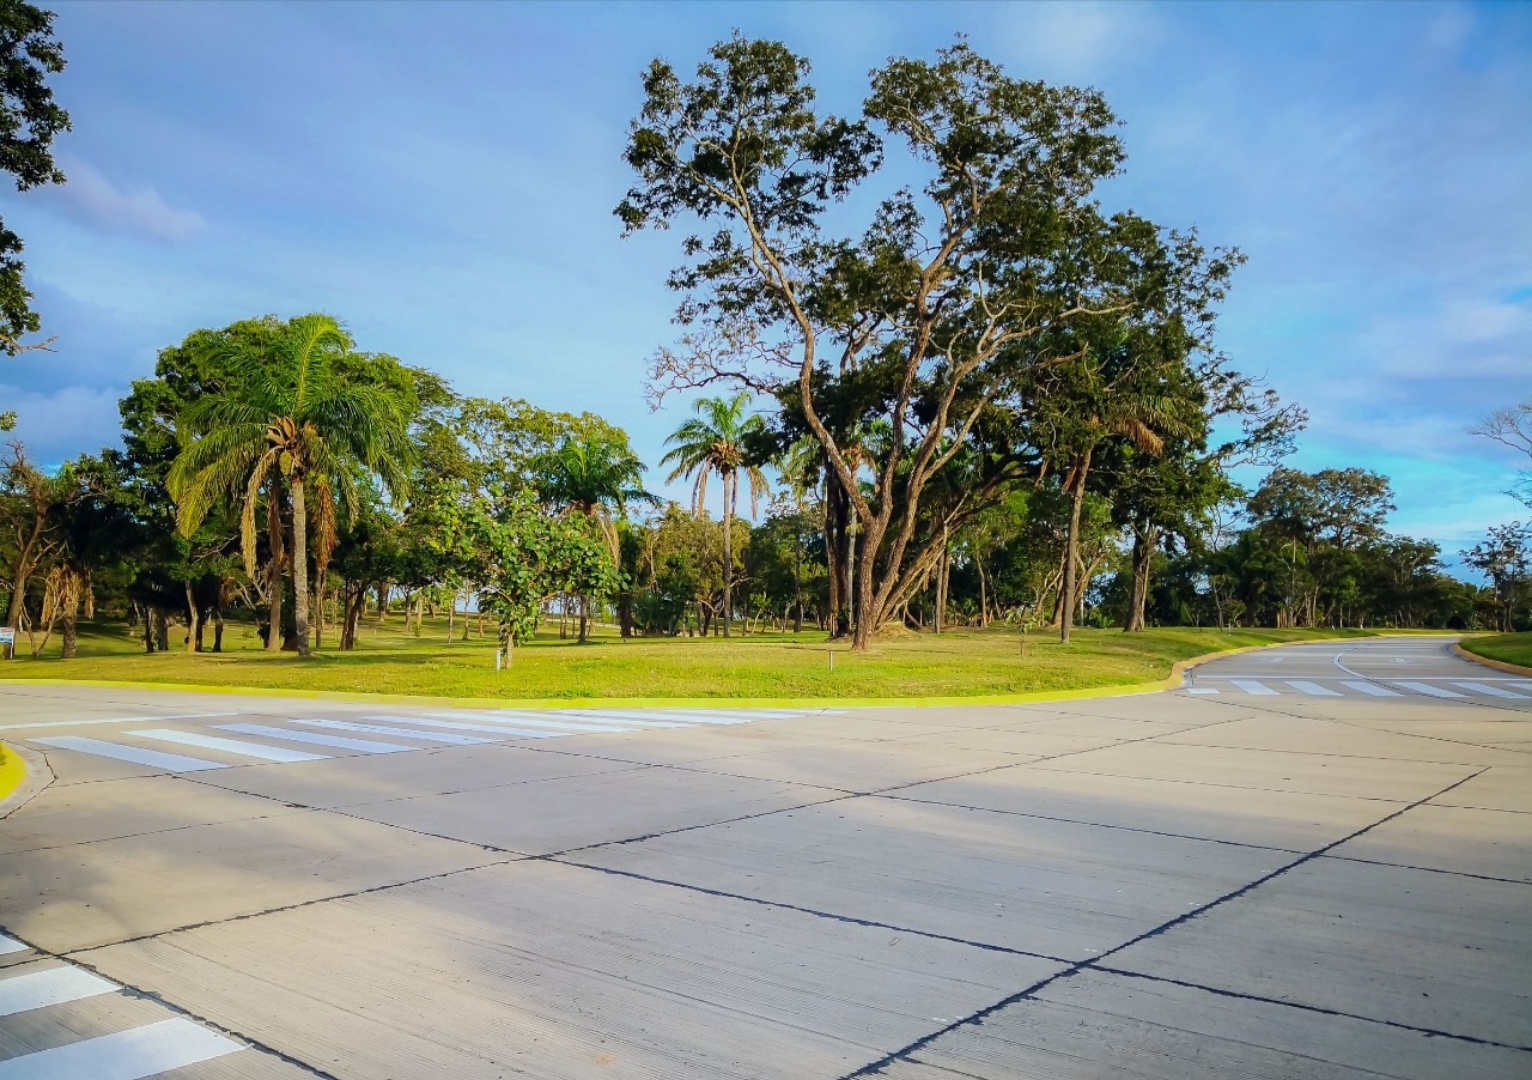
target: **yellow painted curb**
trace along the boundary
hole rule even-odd
[[[783,698],[687,698],[621,697],[520,699],[429,696],[191,684],[93,680],[43,679],[4,679],[0,684],[73,686],[246,696],[283,697],[309,700],[463,708],[482,708],[538,710],[581,708],[739,708],[746,709],[998,705],[1074,700],[1142,694],[1179,687],[1187,670],[1214,659],[1268,649],[1346,639],[1316,638],[1229,648],[1174,662],[1169,677],[1151,682],[1005,694],[875,698],[835,697]]]
[[[1455,643],[1452,650],[1460,657],[1485,666],[1512,674],[1527,676],[1532,676],[1532,667],[1523,666],[1482,656],[1462,648],[1460,644]]]
[[[25,780],[27,773],[25,761],[15,750],[3,743],[0,743],[0,802],[10,796]]]

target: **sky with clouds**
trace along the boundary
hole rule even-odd
[[[1450,554],[1525,509],[1503,494],[1517,465],[1509,453],[1465,430],[1491,409],[1532,395],[1532,4],[1342,4],[446,4],[112,3],[59,3],[57,26],[71,65],[54,84],[75,125],[55,146],[70,182],[62,188],[0,194],[0,216],[26,240],[30,284],[56,352],[0,361],[0,407],[20,412],[19,434],[46,461],[116,441],[116,401],[164,348],[192,330],[258,314],[325,310],[344,320],[363,346],[443,371],[463,393],[523,397],[550,408],[596,411],[627,427],[646,460],[656,461],[685,404],[652,415],[642,402],[643,359],[675,336],[664,273],[677,258],[674,233],[621,238],[611,211],[630,179],[619,157],[645,63],[659,55],[687,69],[731,30],[780,39],[811,59],[822,105],[841,114],[858,108],[869,70],[894,55],[929,55],[959,32],[1016,76],[1099,87],[1122,119],[1128,169],[1102,195],[1170,226],[1197,225],[1207,241],[1247,252],[1221,323],[1222,348],[1313,416],[1292,463],[1305,469],[1358,464],[1390,474],[1398,497],[1393,529],[1438,540]]]

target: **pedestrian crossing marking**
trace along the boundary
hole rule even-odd
[[[520,716],[505,718],[505,723],[514,723],[520,727],[509,727],[487,720],[470,719],[475,714],[467,714],[464,720],[449,721],[445,719],[427,720],[411,717],[381,716],[370,716],[366,719],[405,723],[428,723],[432,725],[457,729],[514,733],[531,728],[553,728],[574,733],[615,733],[631,730],[630,728],[565,721],[551,721],[540,717],[536,718]],[[431,715],[440,718],[456,714],[437,714]]]
[[[183,745],[213,750],[234,755],[284,763],[319,760],[327,759],[329,755],[269,746],[238,740],[168,729],[154,729],[125,732],[130,736],[148,738]]]
[[[1486,683],[1455,682],[1453,685],[1485,695],[1512,699],[1527,700],[1527,696]]]
[[[464,738],[478,738],[485,734],[496,734],[514,738],[558,737],[569,733],[562,731],[550,732],[478,723],[440,720],[408,716],[378,715],[368,715],[365,719],[381,722],[390,726],[378,729],[385,733],[403,733],[406,728],[425,728],[478,733],[474,736],[458,736]],[[489,739],[483,741],[504,741]]]
[[[77,967],[63,966],[23,972],[0,979],[0,1018],[41,1008],[114,992],[121,988],[116,984]]]
[[[1464,695],[1423,682],[1413,681],[1390,680],[1396,685],[1424,695],[1442,698],[1460,698]]]
[[[226,768],[226,763],[109,742],[92,738],[68,736],[56,736],[29,740],[45,745],[174,772],[187,772]]]
[[[233,724],[214,725],[221,729],[334,748],[351,750],[362,753],[380,753],[401,752],[419,749],[415,746],[357,739],[311,732],[279,728],[258,724],[237,723]]]
[[[451,745],[470,745],[491,743],[495,740],[477,736],[402,728],[394,728],[336,720],[295,718],[294,723],[331,729],[398,737],[411,738],[422,741]]]
[[[28,950],[31,947],[6,935],[0,933],[0,955],[5,955]]]
[[[1272,689],[1259,681],[1243,679],[1235,679],[1231,680],[1235,686],[1249,694],[1258,695],[1277,695],[1279,691]]]
[[[1214,695],[1222,693],[1219,689],[1210,687],[1191,687],[1186,691],[1192,694],[1203,695]]]
[[[1398,692],[1382,685],[1365,681],[1344,681],[1342,685],[1371,696],[1380,697],[1402,697]]]
[[[1336,692],[1311,681],[1303,680],[1286,680],[1287,685],[1304,693],[1314,696],[1343,696]]]
[[[83,1077],[92,1080],[138,1080],[239,1051],[241,1044],[181,1017],[177,1017],[0,1061],[0,1080],[66,1080]]]

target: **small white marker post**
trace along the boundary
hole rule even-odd
[[[828,670],[833,671],[834,669],[834,654],[832,650],[827,650]]]
[[[498,672],[502,670],[502,651],[497,648],[495,656],[495,670]]]

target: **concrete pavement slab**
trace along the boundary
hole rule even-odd
[[[554,864],[530,862],[491,868],[446,880],[100,950],[92,960],[110,976],[151,982],[175,1000],[196,1000],[215,1022],[229,1023],[335,1076],[350,1078],[528,1075],[554,1080],[615,1076],[700,1076],[763,1080],[837,1076],[914,1038],[943,1016],[960,1015],[1058,969],[1056,964],[846,924],[829,927],[819,918]]]
[[[1165,736],[1160,742],[1169,745],[1192,745],[1284,751],[1314,754],[1476,765],[1507,764],[1529,764],[1525,756],[1507,750],[1422,738],[1415,734],[1375,730],[1318,718],[1283,717],[1275,723],[1270,715],[1241,720],[1211,728]]]
[[[1306,851],[1340,839],[1377,820],[1387,809],[1374,800],[1303,792],[1253,791],[1247,788],[1045,770],[1028,767],[912,786],[895,793],[895,797],[1193,837]]]
[[[69,785],[45,799],[35,799],[9,816],[0,835],[0,854],[89,843],[128,836],[145,835],[195,825],[269,817],[298,812],[279,803],[193,783],[174,776],[158,776],[89,785]]]
[[[1244,1080],[1371,1080],[1382,1077],[1418,1080],[1508,1080],[1525,1075],[1532,1062],[1520,1051],[1462,1043],[1342,1017],[1325,1016],[1265,1002],[1215,995],[1199,989],[1087,971],[1050,984],[1033,999],[1023,1000],[987,1017],[982,1024],[961,1027],[914,1053],[915,1063],[894,1064],[877,1075],[900,1080],[945,1080],[949,1077],[989,1080],[1044,1077],[1050,1080],[1143,1080],[1240,1077]]]
[[[1524,931],[1532,887],[1386,866],[1322,859],[1304,864],[1184,924],[1132,946],[1110,959],[1113,967],[1435,1031],[1532,1048],[1532,941]]]
[[[1328,757],[1275,751],[1142,743],[1090,751],[1053,762],[1042,761],[1031,768],[1150,779],[1165,779],[1268,791],[1306,792],[1408,802],[1424,797],[1474,773],[1475,766]]]
[[[622,771],[638,766],[571,754],[543,753],[517,746],[497,745],[431,749],[405,754],[383,754],[305,763],[280,769],[230,769],[198,774],[199,783],[309,806],[338,807],[439,794],[468,791],[560,778]]]
[[[350,806],[347,813],[369,820],[533,855],[619,841],[842,797],[844,793],[801,784],[728,776],[673,768],[647,767],[597,775],[567,777],[530,784],[492,787],[477,791]]]
[[[904,740],[894,742],[835,744],[772,750],[693,764],[697,768],[729,775],[809,784],[844,791],[869,792],[937,778],[969,774],[1007,764],[1010,755],[997,761],[994,752],[935,746],[923,743],[915,746]]]
[[[73,950],[203,922],[248,916],[270,909],[482,865],[507,858],[460,842],[432,838],[328,813],[310,811],[252,820],[232,821],[67,847],[5,855],[7,873],[0,877],[0,905],[7,929],[54,952]]]
[[[958,731],[906,736],[897,741],[911,746],[999,753],[1028,760],[1078,752],[1116,744],[1122,740],[1114,737],[1061,734],[1028,725],[1019,730],[1008,728],[971,728]]]
[[[1532,815],[1532,767],[1526,768],[1495,766],[1444,794],[1431,800],[1432,805],[1461,806],[1503,810]]]
[[[1496,810],[1484,810],[1432,805],[1427,803],[1332,850],[1329,855],[1516,880],[1532,884],[1532,824],[1525,815]]]
[[[858,919],[1057,957],[1079,959],[1100,954],[1292,859],[1289,853],[889,800],[854,800],[571,855],[573,861]]]

